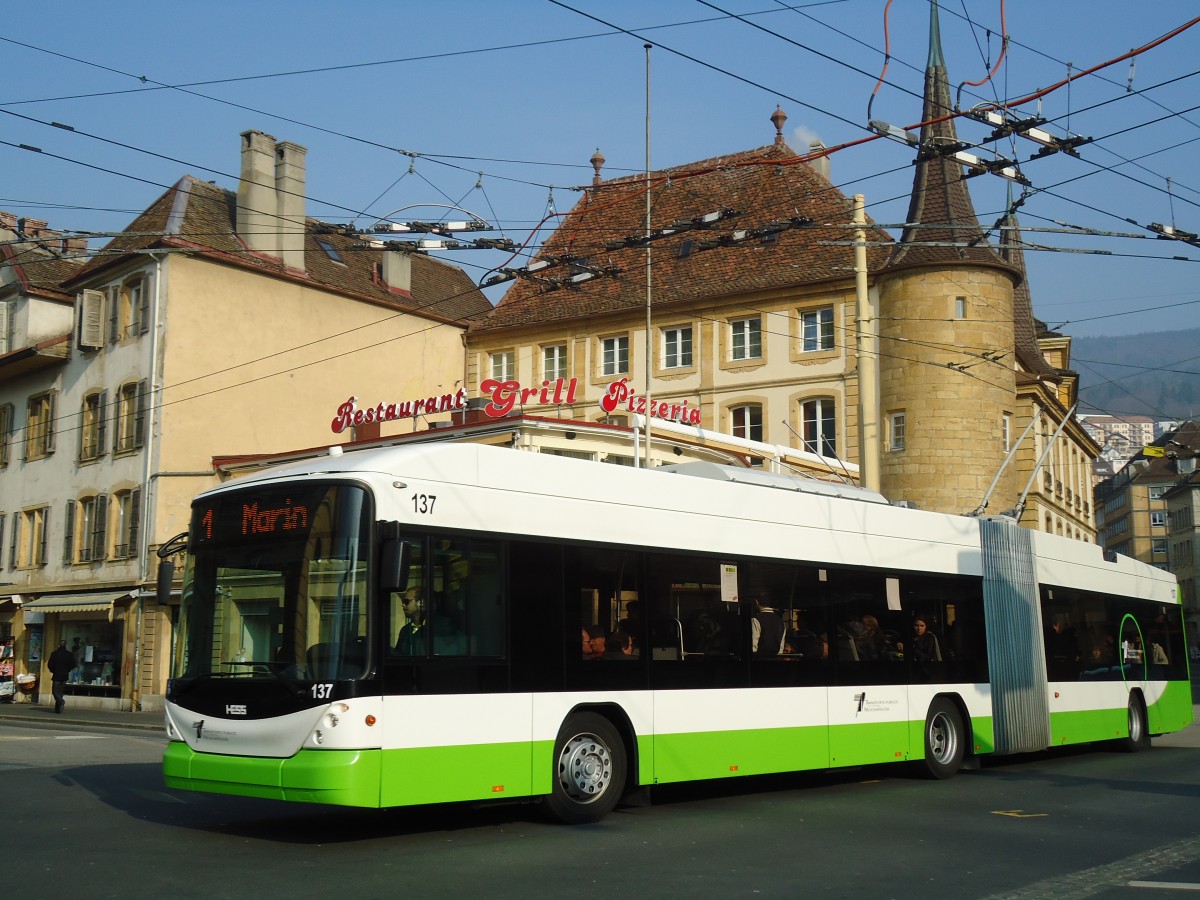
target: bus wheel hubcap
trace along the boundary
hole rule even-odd
[[[559,757],[558,772],[559,783],[567,794],[575,800],[590,801],[601,795],[610,783],[612,772],[612,758],[608,747],[592,735],[578,735],[566,743]]]
[[[938,762],[945,762],[952,758],[956,750],[957,738],[948,720],[944,715],[938,714],[931,723],[929,733],[929,742],[932,755]]]

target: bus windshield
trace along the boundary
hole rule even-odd
[[[284,678],[288,682],[361,678],[366,668],[368,575],[371,510],[367,491],[352,484],[307,483],[263,486],[202,499],[193,506],[174,663],[174,677]]]

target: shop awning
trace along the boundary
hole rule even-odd
[[[27,600],[23,605],[24,611],[32,610],[44,613],[101,612],[110,612],[115,603],[130,596],[129,591],[114,593],[77,594],[67,595],[45,595],[33,600]]]

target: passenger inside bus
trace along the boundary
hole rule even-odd
[[[755,595],[752,599],[751,640],[751,652],[757,656],[778,656],[782,650],[785,636],[784,622],[775,609],[762,600],[759,596]]]
[[[928,619],[922,615],[917,615],[913,621],[913,636],[907,644],[897,643],[897,650],[906,653],[910,659],[917,663],[924,663],[942,660],[940,647],[937,637],[929,628]]]
[[[630,635],[622,631],[612,631],[605,638],[605,649],[604,658],[609,659],[634,659],[633,639]]]
[[[603,658],[606,652],[606,632],[602,627],[594,625],[583,629],[589,636],[588,643],[585,650],[583,659],[587,660],[595,660]]]
[[[402,608],[407,623],[400,630],[393,652],[397,655],[408,656],[424,656],[426,652],[426,639],[427,631],[423,596],[419,588],[414,586],[406,590],[402,598]]]

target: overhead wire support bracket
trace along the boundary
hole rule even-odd
[[[1077,147],[1093,142],[1093,137],[1078,135],[1060,139],[1039,127],[1049,121],[1041,116],[1032,116],[1021,119],[1008,117],[995,109],[970,110],[966,113],[969,117],[993,127],[993,132],[983,143],[994,142],[1015,134],[1041,145],[1041,149],[1029,158],[1034,159],[1061,152],[1078,157]]]
[[[1200,235],[1173,227],[1152,222],[1148,225],[1148,229],[1156,233],[1158,239],[1180,241],[1191,245],[1200,247]]]

